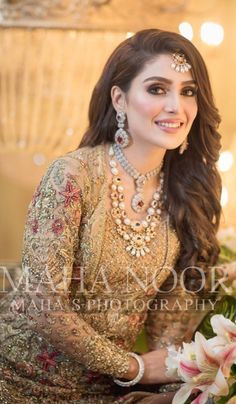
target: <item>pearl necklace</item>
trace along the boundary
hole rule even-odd
[[[113,177],[111,187],[111,195],[112,205],[111,214],[115,223],[117,232],[126,242],[126,251],[135,257],[145,256],[146,254],[150,252],[148,245],[152,239],[156,236],[155,228],[160,220],[163,207],[162,197],[164,178],[164,173],[160,171],[160,185],[153,195],[153,198],[147,211],[146,219],[140,221],[136,220],[130,220],[127,216],[125,209],[124,196],[124,188],[122,185],[116,161],[114,159],[114,151],[112,147],[110,147],[109,152],[110,159],[109,164]]]
[[[137,213],[141,212],[144,207],[144,202],[143,189],[146,181],[153,177],[158,175],[160,172],[162,167],[163,161],[154,169],[144,174],[139,173],[138,170],[133,167],[126,158],[121,147],[115,143],[112,147],[115,155],[117,159],[123,168],[130,176],[134,178],[135,183],[136,187],[136,192],[133,197],[131,202],[131,206],[133,210]]]

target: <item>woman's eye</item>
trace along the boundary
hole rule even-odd
[[[148,91],[152,94],[157,94],[155,95],[161,94],[159,95],[164,94],[165,94],[166,91],[161,87],[159,86],[154,86],[150,88],[149,89]]]
[[[197,92],[198,91],[194,88],[187,88],[183,90],[183,95],[190,97],[195,96]]]

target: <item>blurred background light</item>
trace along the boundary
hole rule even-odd
[[[193,29],[191,24],[187,22],[183,22],[179,24],[179,31],[181,35],[190,40],[192,40],[193,36]]]
[[[46,160],[46,158],[44,154],[42,153],[37,153],[33,155],[33,161],[35,165],[40,166],[44,164],[45,164]]]
[[[221,44],[224,38],[224,30],[222,25],[212,22],[206,22],[201,25],[200,32],[200,34],[202,41],[209,45],[217,46]]]
[[[234,162],[233,154],[229,151],[223,151],[220,155],[218,163],[218,167],[221,172],[224,172],[229,171],[232,166]]]
[[[134,32],[127,32],[126,35],[126,39],[127,39],[133,36],[134,34]]]

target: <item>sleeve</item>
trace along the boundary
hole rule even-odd
[[[147,338],[147,342],[149,350],[154,350],[172,345],[177,347],[181,346],[183,342],[190,342],[192,338],[193,334],[201,320],[206,313],[204,299],[199,300],[194,293],[188,292],[181,286],[178,278],[174,281],[173,276],[169,276],[162,286],[161,291],[157,295],[147,316],[145,327]]]
[[[71,281],[75,252],[79,247],[79,229],[83,205],[83,182],[86,175],[85,166],[76,159],[65,157],[55,161],[49,169],[38,188],[30,205],[25,230],[23,254],[23,273],[28,275],[28,292],[23,294],[28,300],[26,313],[29,324],[32,329],[43,336],[50,343],[73,359],[82,363],[89,369],[121,378],[129,369],[129,357],[127,353],[112,343],[105,337],[99,334],[74,311],[69,298],[69,288]],[[49,302],[46,308],[40,309],[41,301]],[[60,304],[58,304],[58,296],[60,296]]]

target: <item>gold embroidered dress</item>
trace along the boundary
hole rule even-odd
[[[115,398],[113,377],[121,377],[128,369],[129,356],[127,352],[132,351],[135,340],[141,329],[146,326],[151,348],[179,341],[186,330],[186,321],[175,316],[152,309],[152,302],[157,294],[157,290],[168,276],[175,263],[179,253],[179,243],[175,232],[165,218],[158,224],[157,235],[150,243],[150,253],[140,258],[131,256],[125,249],[125,242],[117,233],[110,213],[106,211],[105,201],[109,188],[105,168],[105,147],[101,145],[93,148],[85,147],[56,160],[51,165],[35,193],[30,206],[25,231],[23,255],[23,277],[20,281],[18,291],[12,292],[1,301],[0,362],[0,403],[48,403],[53,401],[59,403],[111,403]]]

